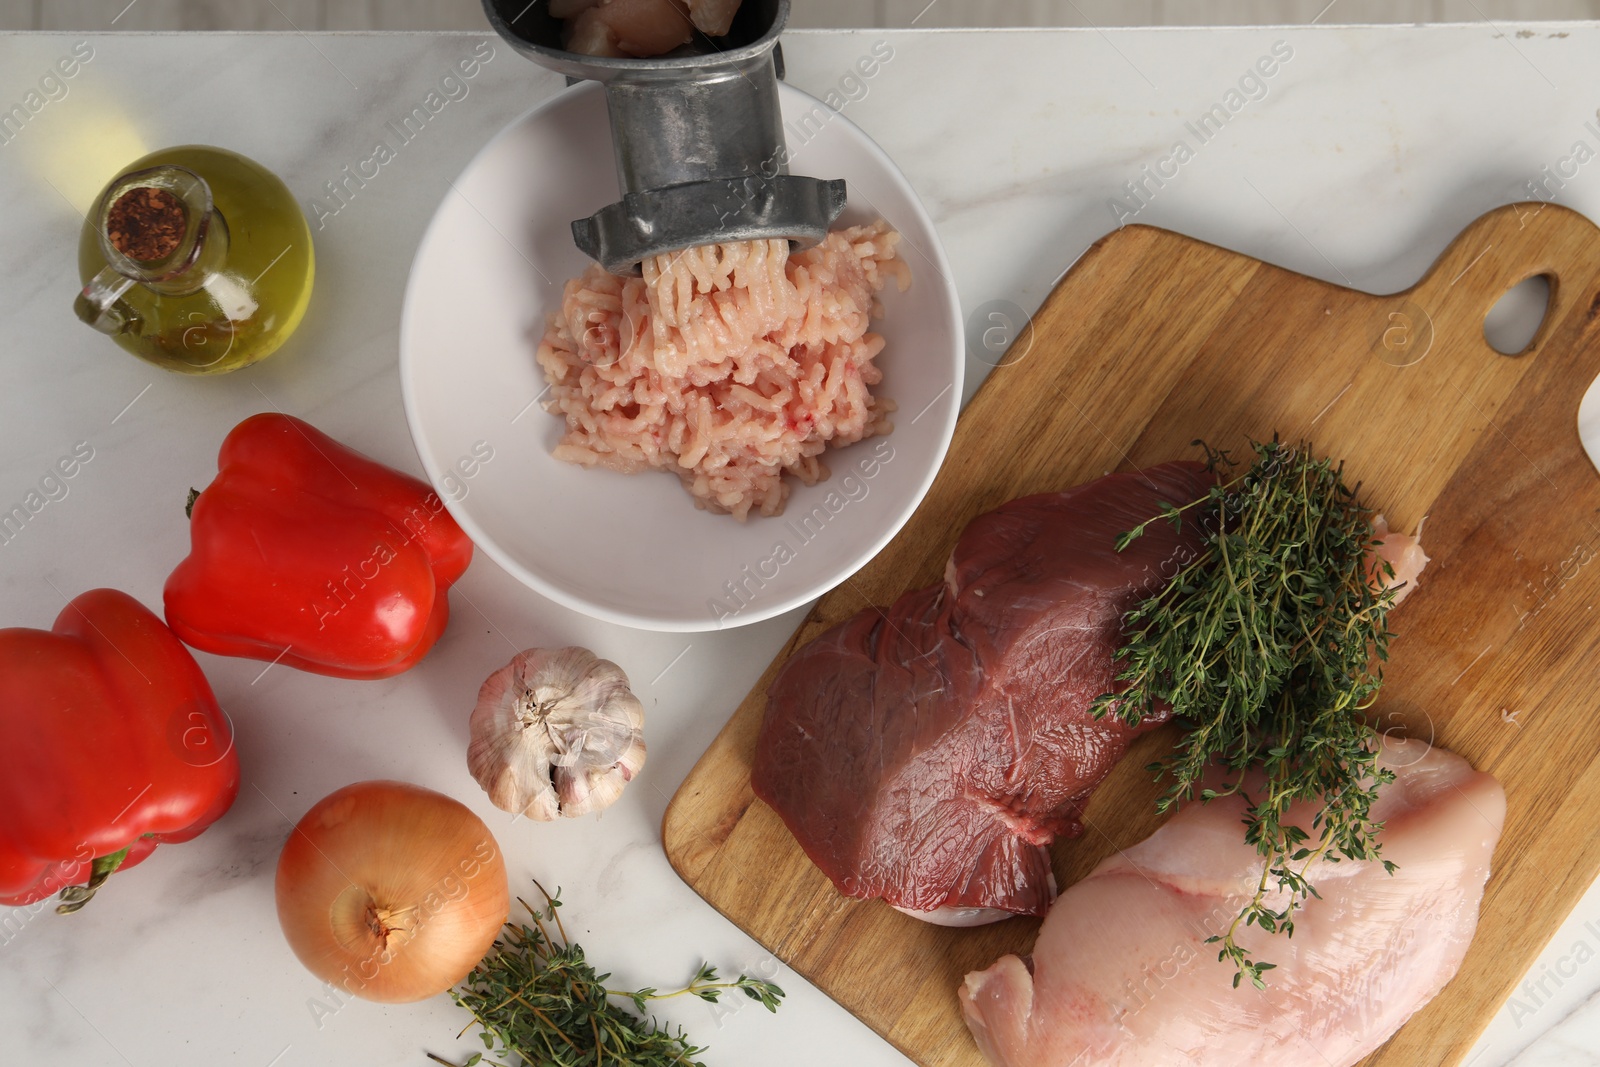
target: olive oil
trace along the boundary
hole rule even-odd
[[[260,165],[236,153],[208,146],[182,146],[154,152],[133,163],[104,191],[85,221],[79,248],[80,277],[86,286],[75,307],[80,317],[108,333],[127,351],[169,370],[197,374],[224,373],[257,361],[276,351],[301,322],[309,301],[315,269],[311,232],[302,211],[283,182]],[[121,232],[107,232],[115,201],[140,190],[159,189],[163,205],[181,200],[188,224],[184,245],[155,263],[130,258],[142,252]]]

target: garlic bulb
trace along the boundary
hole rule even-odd
[[[613,803],[644,764],[643,710],[620,667],[580,648],[526,650],[485,681],[470,720],[469,771],[498,808],[544,821],[601,811]]]

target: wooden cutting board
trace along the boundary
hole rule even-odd
[[[1578,214],[1555,206],[1509,205],[1471,223],[1412,290],[1386,297],[1354,292],[1160,229],[1128,225],[1097,242],[1069,272],[961,417],[949,455],[928,497],[899,536],[860,572],[822,599],[687,778],[664,817],[665,848],[676,870],[712,905],[917,1062],[942,1067],[982,1065],[954,996],[964,972],[1031,947],[1039,923],[1021,918],[967,932],[937,928],[837,893],[747,783],[769,681],[792,650],[855,612],[939,579],[948,553],[967,520],[1016,496],[1066,488],[1110,471],[1197,455],[1193,439],[1243,451],[1247,437],[1309,439],[1320,453],[1345,458],[1347,477],[1403,531],[1427,518],[1425,545],[1435,560],[1393,622],[1398,631],[1377,712],[1383,727],[1437,742],[1498,776],[1510,806],[1475,940],[1456,979],[1366,1063],[1373,1065],[1457,1064],[1600,868],[1600,565],[1600,478],[1581,447],[1575,424],[1581,395],[1600,372],[1600,230]],[[1158,824],[1145,765],[1173,740],[1165,729],[1142,738],[1092,798],[1083,835],[1052,850],[1059,883],[1070,886],[1113,850],[1147,837]],[[1497,354],[1483,339],[1484,315],[1513,285],[1538,274],[1551,280],[1551,306],[1530,348],[1514,358]]]

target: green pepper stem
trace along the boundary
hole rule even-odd
[[[112,873],[116,871],[128,855],[131,844],[114,853],[99,857],[94,860],[91,867],[91,875],[86,884],[81,886],[69,886],[62,890],[60,898],[63,902],[56,908],[57,914],[69,914],[78,911],[91,899]]]

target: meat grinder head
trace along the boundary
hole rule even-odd
[[[846,204],[845,180],[790,175],[778,93],[782,59],[777,40],[788,19],[790,0],[744,0],[727,35],[711,39],[697,31],[693,43],[653,59],[593,57],[564,50],[561,21],[549,13],[550,0],[482,0],[491,26],[520,54],[573,80],[588,79],[603,83],[622,199],[571,225],[576,247],[615,274],[638,274],[643,259],[704,244],[755,239],[787,239],[802,247],[820,241]]]

